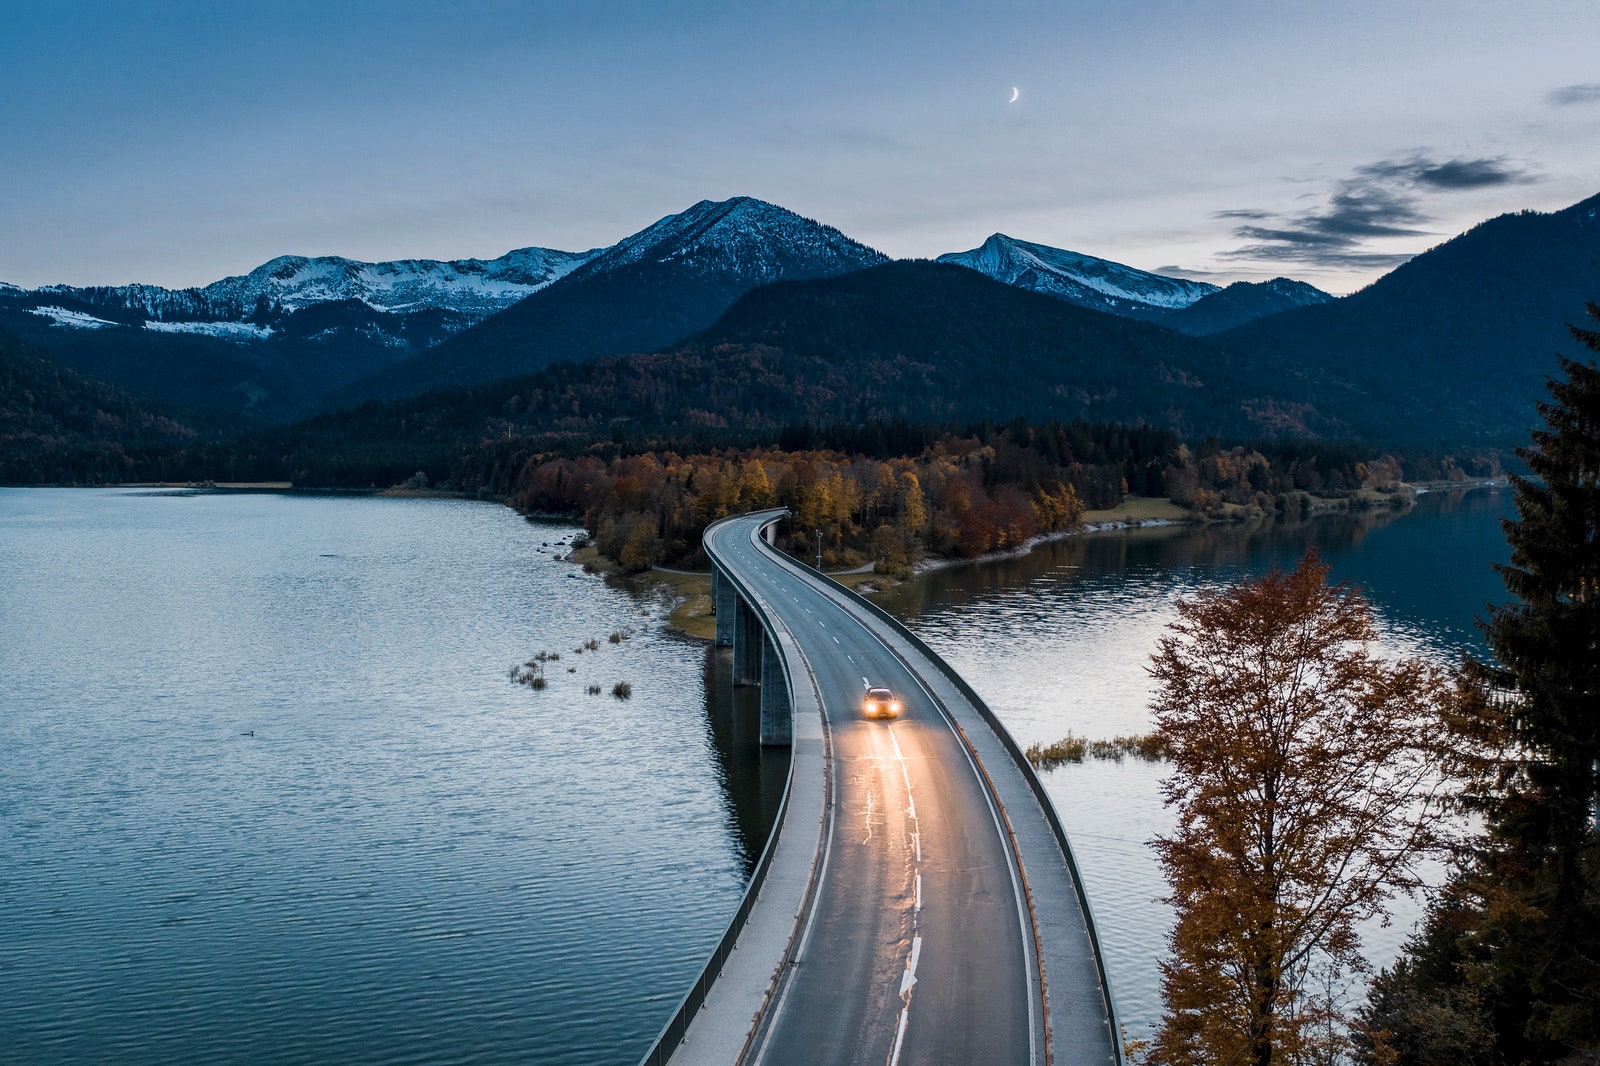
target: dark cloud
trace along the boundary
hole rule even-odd
[[[1154,269],[1154,273],[1161,275],[1200,281],[1210,281],[1217,278],[1224,285],[1238,277],[1236,271],[1211,271],[1187,268],[1177,264],[1158,265]]]
[[[1378,183],[1390,183],[1418,185],[1445,191],[1524,183],[1534,180],[1531,173],[1510,163],[1504,158],[1456,159],[1438,162],[1420,154],[1406,160],[1384,161],[1358,168],[1357,175]]]
[[[1246,244],[1220,253],[1217,258],[1233,261],[1272,261],[1331,267],[1388,270],[1412,258],[1412,253],[1384,253],[1353,251],[1324,248],[1311,249],[1304,246],[1275,243]]]
[[[1439,161],[1419,152],[1409,158],[1379,161],[1359,167],[1349,177],[1337,182],[1322,205],[1299,213],[1286,215],[1254,210],[1219,211],[1214,217],[1240,221],[1233,235],[1248,243],[1221,254],[1224,258],[1237,260],[1258,259],[1293,261],[1345,267],[1388,267],[1407,260],[1410,254],[1375,253],[1362,246],[1367,241],[1385,238],[1434,236],[1428,226],[1435,218],[1423,208],[1424,195],[1532,181],[1534,175],[1504,158],[1454,159]]]
[[[1559,87],[1548,92],[1545,97],[1546,102],[1555,106],[1567,106],[1600,103],[1600,83],[1585,83]]]

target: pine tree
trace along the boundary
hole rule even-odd
[[[1512,694],[1507,726],[1515,757],[1505,773],[1504,792],[1489,814],[1490,846],[1485,857],[1487,911],[1483,933],[1493,954],[1500,1037],[1508,1056],[1538,1060],[1600,1045],[1600,882],[1594,819],[1600,758],[1600,368],[1562,357],[1563,379],[1548,382],[1551,401],[1538,406],[1546,427],[1533,432],[1533,446],[1518,452],[1534,476],[1512,478],[1519,518],[1505,523],[1512,559],[1500,572],[1516,602],[1493,610],[1486,632],[1499,667],[1497,678]],[[1591,350],[1600,351],[1600,332],[1573,327],[1573,334]],[[1589,304],[1590,316],[1600,321],[1600,307]]]
[[[1518,452],[1533,476],[1511,478],[1519,517],[1504,523],[1512,560],[1499,571],[1516,602],[1494,609],[1485,628],[1496,662],[1476,665],[1484,691],[1479,714],[1460,718],[1462,746],[1499,757],[1487,761],[1491,772],[1469,783],[1465,799],[1483,816],[1486,831],[1395,966],[1377,978],[1363,1018],[1371,1037],[1363,1061],[1411,1066],[1439,1063],[1600,1062],[1600,839],[1594,820],[1600,789],[1600,463],[1600,371],[1594,363],[1561,358],[1562,378],[1548,383],[1551,400],[1538,406],[1545,427],[1534,431],[1532,446]],[[1600,331],[1573,327],[1573,335],[1592,351],[1600,351]],[[1589,304],[1590,317],[1600,322],[1600,306]]]

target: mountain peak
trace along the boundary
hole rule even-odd
[[[593,276],[638,263],[683,261],[703,270],[738,273],[758,284],[783,277],[819,276],[844,272],[886,262],[889,257],[849,238],[836,229],[749,195],[721,201],[702,200],[680,213],[666,216],[645,229],[625,239],[583,266],[582,275]]]
[[[1127,317],[1157,319],[1176,309],[1185,307],[1218,290],[1218,286],[1155,274],[1085,254],[1026,241],[996,231],[977,249],[940,255],[937,260],[974,269],[1007,284],[1051,295],[1075,304]]]
[[[1307,283],[1281,276],[1265,282],[1237,282],[1169,315],[1162,323],[1194,336],[1211,335],[1260,318],[1301,307],[1330,302],[1335,298]]]

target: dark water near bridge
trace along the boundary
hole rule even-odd
[[[1499,518],[1513,512],[1508,489],[1424,493],[1410,513],[1344,513],[1244,527],[1150,528],[1075,537],[1043,546],[1025,558],[948,568],[877,597],[958,669],[995,710],[1021,744],[1051,742],[1069,733],[1098,739],[1148,731],[1150,682],[1143,671],[1179,597],[1276,566],[1289,569],[1315,543],[1336,577],[1364,586],[1377,612],[1383,649],[1453,662],[1463,650],[1487,654],[1473,617],[1506,597],[1491,564],[1508,558]],[[1166,888],[1147,841],[1173,824],[1156,791],[1163,767],[1132,760],[1064,766],[1044,778],[1073,842],[1102,940],[1122,1022],[1131,1035],[1143,1036],[1160,1015],[1157,965],[1172,921],[1167,906],[1156,901]],[[1397,901],[1392,926],[1365,930],[1369,959],[1380,965],[1390,961],[1418,912],[1418,904]]]
[[[747,795],[780,788],[786,764],[753,758],[754,735],[736,727],[703,647],[662,634],[662,604],[642,602],[553,558],[572,527],[531,525],[500,505],[445,501],[100,491],[0,490],[0,1061],[23,1063],[633,1063],[642,1055],[724,928],[767,829]],[[507,682],[507,668],[541,650],[557,651],[544,692]],[[617,680],[633,685],[626,703],[608,694]]]
[[[447,501],[103,491],[0,490],[0,1059],[29,1063],[318,1062],[633,1063],[649,1044],[734,910],[785,765],[756,755],[754,734],[733,713],[720,659],[662,632],[664,604],[638,600],[553,558],[574,528],[529,524],[500,506]],[[1180,594],[1295,558],[1314,539],[1339,573],[1369,586],[1390,647],[1443,657],[1476,640],[1471,616],[1500,589],[1487,564],[1505,554],[1497,523],[1505,493],[1426,495],[1413,514],[1339,516],[1254,529],[1150,530],[1072,538],[1018,560],[945,570],[903,588],[889,600],[982,691],[1023,742],[1140,731],[1146,722],[1143,662]],[[1133,762],[1064,768],[1047,778],[1083,864],[1125,1019],[1134,1032],[1156,1013],[1154,975],[1167,921],[1159,874],[1142,843],[1168,824],[1154,792],[1160,769]],[[543,649],[560,652],[542,693],[507,682],[507,667]],[[1403,932],[1403,920],[1371,941],[1379,962]],[[606,694],[619,679],[634,687],[627,703]]]

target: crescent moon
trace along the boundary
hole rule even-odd
[[[1020,97],[1020,92],[1019,88],[1014,86],[1012,90],[1012,94],[1008,103],[1015,103]]]

